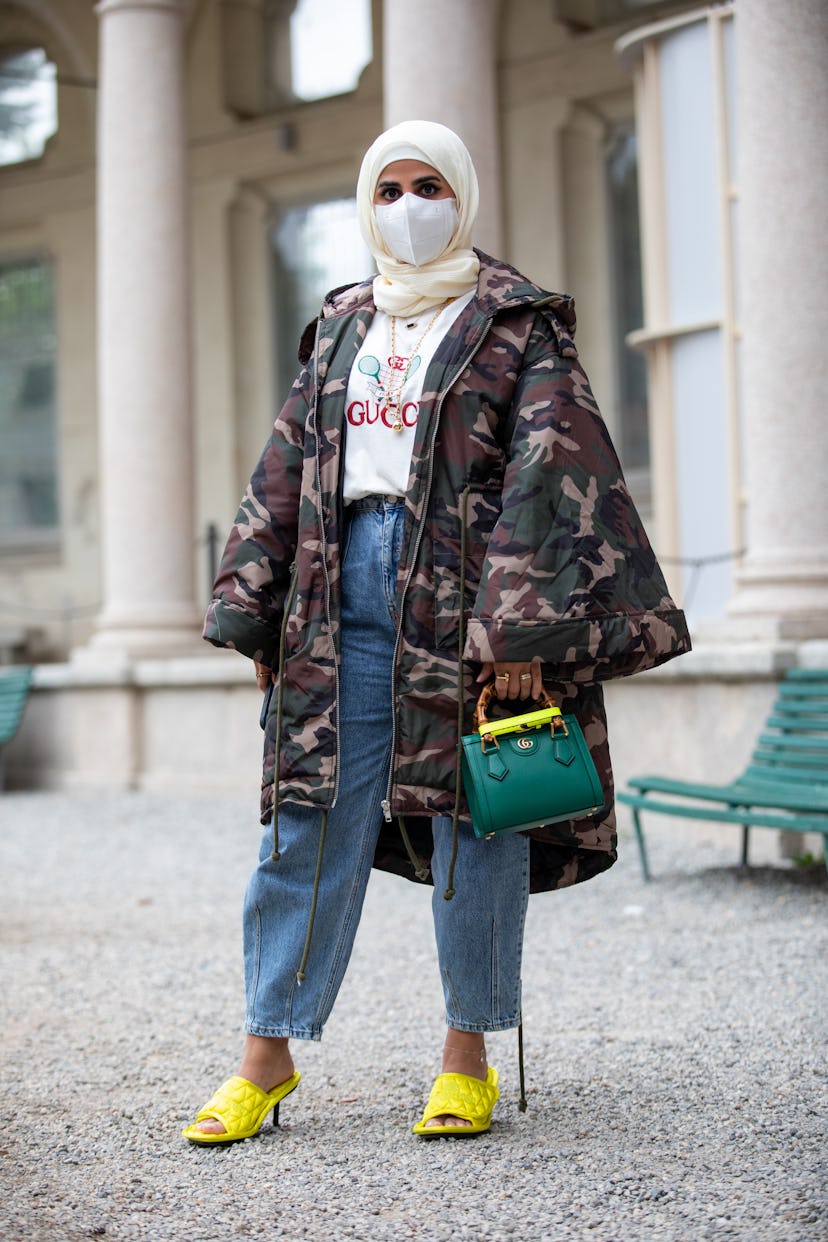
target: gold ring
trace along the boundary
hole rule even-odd
[[[509,673],[503,673],[501,674],[497,674],[495,680],[509,680]]]

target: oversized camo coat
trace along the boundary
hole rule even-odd
[[[543,292],[511,268],[482,254],[478,291],[441,343],[426,372],[408,485],[398,584],[400,625],[395,659],[393,756],[387,797],[394,816],[403,816],[418,855],[430,857],[430,817],[454,809],[460,613],[464,609],[465,641],[462,662],[465,732],[469,732],[481,662],[542,660],[544,681],[565,712],[575,712],[581,723],[605,790],[606,806],[593,816],[532,833],[531,889],[553,889],[586,879],[610,866],[616,857],[613,786],[600,681],[650,668],[690,649],[684,617],[670,596],[622,475],[621,468],[573,344],[574,312],[570,298]],[[370,280],[327,295],[318,322],[305,333],[299,355],[303,365],[248,486],[225,550],[205,626],[205,638],[277,668],[283,619],[284,647],[280,799],[327,808],[336,800],[343,457],[347,376],[375,311]],[[393,821],[382,831],[374,865],[415,878]],[[272,810],[276,724],[275,697],[266,723],[262,816],[265,823]],[[460,504],[468,513],[465,599],[460,601]]]

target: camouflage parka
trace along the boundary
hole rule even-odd
[[[578,715],[605,790],[606,804],[596,815],[532,832],[531,888],[546,891],[584,880],[610,866],[616,857],[613,784],[600,682],[653,667],[690,649],[684,617],[672,600],[626,486],[619,462],[572,342],[575,322],[571,298],[544,292],[509,267],[482,254],[477,292],[442,341],[425,375],[408,484],[398,582],[399,628],[394,671],[394,731],[386,810],[403,818],[416,854],[429,859],[430,816],[453,813],[460,676],[465,733],[481,686],[474,684],[482,662],[543,660],[544,683],[563,710]],[[224,553],[205,625],[205,638],[277,668],[283,643],[280,800],[330,808],[337,793],[337,712],[345,397],[350,369],[375,311],[370,280],[330,294],[299,348],[302,367],[251,478]],[[415,878],[394,821],[383,828],[373,865]],[[265,727],[262,821],[272,811],[277,697],[275,693]],[[465,597],[461,600],[461,514],[465,515]],[[462,608],[465,625],[464,651],[457,651]]]

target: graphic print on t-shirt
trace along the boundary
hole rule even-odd
[[[346,413],[349,423],[354,426],[370,425],[380,421],[387,427],[391,428],[395,421],[394,416],[389,416],[387,409],[387,394],[390,386],[394,400],[400,404],[399,416],[404,426],[412,427],[416,424],[420,401],[402,402],[400,384],[405,376],[403,387],[418,370],[421,364],[421,358],[419,354],[410,359],[404,356],[392,355],[383,363],[375,355],[365,354],[358,360],[358,370],[366,376],[369,399],[352,401],[348,404]]]
[[[377,309],[358,350],[348,380],[344,410],[345,454],[343,497],[348,502],[372,494],[404,495],[407,491],[415,439],[429,415],[429,402],[434,402],[434,391],[424,402],[423,386],[433,359],[450,326],[473,296],[472,291],[447,305],[426,334],[423,326],[432,321],[428,318],[392,323],[393,317]]]

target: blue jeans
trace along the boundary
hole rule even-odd
[[[271,861],[272,833],[264,829],[259,865],[250,879],[244,903],[244,949],[246,996],[246,1032],[262,1036],[319,1039],[342,982],[353,945],[382,819],[381,802],[386,796],[391,761],[393,656],[397,631],[397,571],[404,519],[402,502],[373,497],[349,506],[343,557],[338,796],[328,820],[310,951],[301,984],[297,979],[308,926],[323,812],[284,802],[279,807],[279,861]],[[465,1031],[495,1031],[517,1026],[520,1020],[520,978],[523,934],[529,887],[529,841],[516,833],[487,841],[476,839],[469,824],[461,821],[453,900],[443,899],[451,850],[451,819],[443,817],[433,819],[433,916],[448,1026]]]

